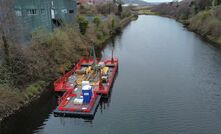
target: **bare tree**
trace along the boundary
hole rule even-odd
[[[211,5],[212,7],[212,1],[214,0],[196,0],[196,4],[197,4],[199,10],[203,10],[208,9]]]
[[[12,85],[16,83],[21,83],[21,82],[17,80],[23,80],[20,78],[24,78],[25,77],[16,78],[16,76],[22,76],[17,74],[21,73],[22,75],[24,72],[24,67],[22,62],[25,61],[22,49],[18,46],[13,45],[18,42],[17,41],[18,29],[19,24],[17,24],[16,17],[16,13],[14,9],[14,0],[0,0],[0,48],[3,54],[0,56],[2,57],[0,65],[0,84],[7,84]]]
[[[13,41],[14,39],[14,35],[16,27],[15,26],[15,13],[13,5],[13,0],[0,0],[0,38],[2,46],[2,47],[4,54],[4,60],[7,65],[10,65],[10,58],[9,45],[9,41]]]

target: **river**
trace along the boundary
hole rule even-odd
[[[119,70],[113,86],[111,95],[108,100],[102,100],[99,106],[96,114],[93,120],[88,120],[77,118],[70,118],[54,117],[52,112],[56,105],[56,97],[52,92],[46,94],[33,104],[7,120],[0,125],[0,134],[32,134],[108,134],[201,134],[221,134],[221,51],[210,44],[204,41],[194,33],[190,32],[179,23],[172,19],[156,16],[139,16],[138,20],[132,22],[123,30],[122,34],[116,37],[114,41],[109,43],[102,53],[103,57],[107,57],[111,56],[112,47],[114,47],[114,55],[119,58]]]

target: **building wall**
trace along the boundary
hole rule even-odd
[[[15,0],[15,10],[18,22],[18,26],[20,27],[24,34],[26,33],[30,35],[30,33],[34,32],[36,29],[41,28],[45,28],[45,29],[50,31],[57,26],[53,24],[52,18],[53,16],[52,14],[52,10],[54,11],[55,15],[55,19],[57,19],[63,22],[64,23],[70,23],[74,21],[74,19],[77,7],[76,6],[76,1],[74,0]]]
[[[75,0],[54,0],[53,4],[54,2],[53,8],[55,8],[56,13],[56,17],[60,18],[65,22],[73,22],[74,20],[74,13],[75,15],[77,11],[77,7],[76,2]]]

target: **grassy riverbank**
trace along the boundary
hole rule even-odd
[[[47,86],[66,71],[72,68],[74,64],[78,61],[80,57],[85,55],[85,49],[89,46],[94,45],[97,50],[103,48],[105,44],[109,39],[118,34],[121,29],[125,27],[128,23],[137,17],[131,13],[124,11],[120,16],[116,14],[114,10],[111,14],[105,15],[107,14],[101,15],[98,10],[98,13],[94,14],[94,18],[91,22],[86,20],[87,14],[79,14],[77,18],[81,18],[81,20],[78,24],[66,25],[62,27],[58,28],[51,33],[44,30],[45,29],[40,29],[32,34],[32,39],[30,47],[22,48],[15,44],[13,44],[9,41],[7,49],[7,53],[5,55],[5,60],[0,67],[0,120],[12,114],[33,100],[41,95],[41,93],[45,91]],[[80,26],[81,22],[87,25],[81,29],[83,27]],[[101,19],[103,15],[105,19]],[[103,9],[102,7],[99,8]]]
[[[10,116],[12,114],[16,111],[20,109],[22,107],[28,104],[32,101],[38,98],[39,96],[44,90],[48,84],[46,82],[42,81],[38,81],[33,84],[31,84],[28,86],[23,90],[22,91],[13,89],[11,87],[1,86],[0,87],[0,121],[6,117]]]
[[[181,2],[175,2],[167,3],[156,6],[152,8],[152,11],[156,12],[160,15],[169,17],[174,18],[185,25],[188,29],[197,33],[203,37],[217,44],[218,47],[221,47],[221,7],[220,3],[214,3],[214,0],[204,0],[206,1],[200,0],[185,0]]]
[[[199,12],[198,14],[191,18],[192,19],[187,20],[187,27],[191,30],[195,31],[196,32],[202,36],[205,37],[210,40],[216,43],[221,47],[221,6],[217,6],[209,10]]]
[[[143,6],[139,7],[134,7],[133,10],[134,11],[139,15],[157,15],[157,13],[152,11],[151,8],[151,6]]]

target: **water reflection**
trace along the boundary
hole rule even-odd
[[[33,102],[27,107],[23,108],[22,111],[21,111],[10,117],[6,120],[3,121],[0,126],[0,133],[3,134],[17,134],[18,132],[24,134],[28,134],[33,133],[33,130],[39,129],[43,127],[45,125],[44,122],[49,118],[52,111],[56,106],[57,99],[55,97],[53,92],[48,91],[41,96],[41,98]]]
[[[113,86],[115,82],[116,78],[117,80],[118,74],[118,70],[115,75],[115,76],[112,87],[111,87],[109,95],[106,97],[102,97],[99,104],[99,108],[101,113],[105,112],[106,109],[109,108],[111,102],[111,98]],[[119,66],[118,67],[119,69]]]

